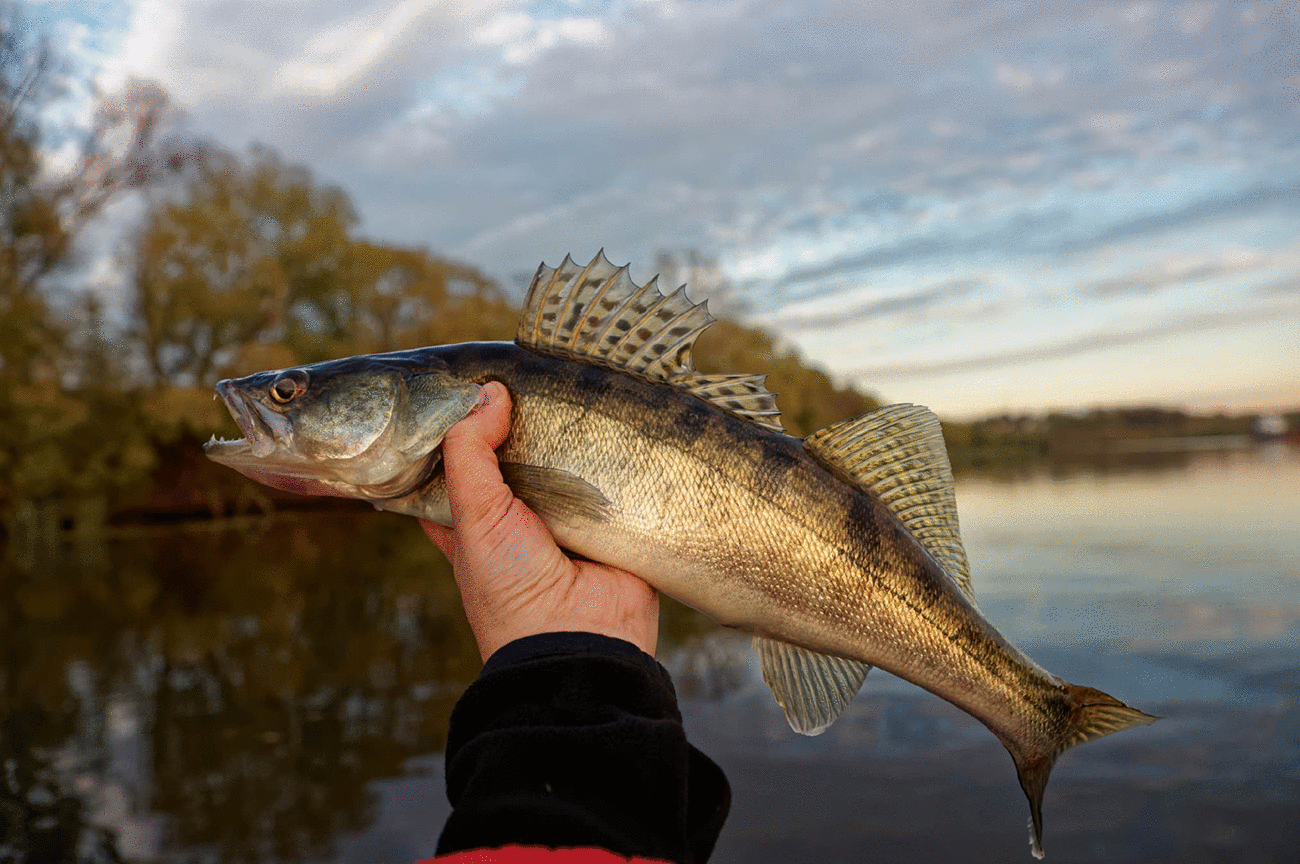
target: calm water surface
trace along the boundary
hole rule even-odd
[[[410,520],[363,512],[323,516],[280,516],[109,536],[11,542],[0,580],[0,755],[0,861],[293,861],[404,862],[430,855],[446,813],[440,755],[449,708],[480,667],[447,568]],[[1097,686],[1166,720],[1086,746],[1061,758],[1044,802],[1050,861],[1295,862],[1300,839],[1300,450],[1257,448],[1228,452],[1133,454],[1107,465],[1050,466],[968,474],[957,485],[962,524],[982,610],[1001,630],[1051,671],[1069,680]],[[1009,757],[983,727],[951,706],[877,670],[838,724],[815,740],[793,735],[763,685],[745,639],[713,627],[692,612],[666,608],[661,654],[677,681],[689,735],[727,770],[736,797],[714,861],[1029,861],[1024,802]]]

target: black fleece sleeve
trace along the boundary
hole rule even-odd
[[[730,788],[720,768],[686,740],[671,680],[661,665],[629,642],[589,633],[551,633],[518,639],[495,652],[452,711],[446,753],[446,786],[453,811],[438,842],[438,854],[513,844],[559,847],[596,846],[621,854],[682,862],[706,862],[729,810]]]

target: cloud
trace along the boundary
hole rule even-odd
[[[501,3],[490,0],[363,0],[347,4],[325,4],[294,0],[138,0],[120,61],[123,71],[158,78],[192,111],[200,127],[233,144],[262,139],[288,152],[299,148],[282,146],[284,137],[310,137],[308,149],[330,148],[373,129],[369,123],[334,125],[328,118],[368,121],[385,114],[406,114],[425,74],[467,54],[473,29],[487,19]]]
[[[1137,294],[1143,295],[1173,287],[1180,287],[1259,269],[1276,263],[1287,262],[1293,265],[1300,264],[1295,253],[1279,253],[1269,254],[1241,249],[1232,249],[1220,255],[1167,256],[1156,265],[1138,268],[1123,276],[1105,279],[1081,286],[1075,292],[1078,296],[1105,299]]]
[[[901,367],[910,347],[942,330],[949,350],[977,360],[995,343],[1008,355],[1091,350],[1089,339],[1137,339],[1104,325],[1120,314],[1172,320],[1198,302],[1205,315],[1233,314],[1250,280],[1285,285],[1300,266],[1276,252],[1300,239],[1300,112],[1296,108],[1299,10],[1292,5],[1079,3],[1014,5],[1004,0],[901,4],[878,0],[603,2],[576,0],[361,0],[346,5],[287,0],[140,0],[116,68],[158,76],[190,109],[197,128],[235,146],[262,140],[352,193],[371,237],[433,247],[506,277],[568,252],[583,258],[604,245],[612,257],[647,268],[660,250],[696,248],[718,258],[760,320],[785,329],[832,372],[856,362],[836,339],[848,339],[847,321],[876,338],[880,368]],[[988,273],[998,273],[996,298],[975,285]],[[1256,256],[1251,262],[1228,260],[1229,243]]]
[[[846,276],[918,262],[972,255],[992,249],[1004,250],[1025,242],[1026,238],[1059,231],[1061,227],[1072,221],[1072,215],[1066,209],[1053,209],[1046,212],[1013,214],[1006,222],[979,229],[942,228],[892,241],[858,254],[843,257],[808,267],[791,270],[778,279],[771,290],[777,290],[789,297],[800,297],[813,293],[824,294],[830,286],[824,283],[831,278]],[[812,287],[799,290],[798,286],[817,283]],[[846,288],[854,283],[840,283]]]
[[[376,69],[422,22],[440,4],[439,0],[402,0],[388,10],[380,10],[336,23],[319,31],[308,40],[301,54],[277,65],[272,85],[273,90],[291,93],[301,92],[322,95],[334,94],[367,72]]]
[[[1300,211],[1300,179],[1288,178],[1281,181],[1267,179],[1239,188],[1208,194],[1167,209],[1159,209],[1116,221],[1086,235],[1066,239],[1057,244],[1055,251],[1062,253],[1075,253],[1092,250],[1112,244],[1169,233],[1195,225],[1274,207]]]
[[[915,263],[970,258],[992,251],[1017,255],[1072,255],[1091,253],[1130,241],[1178,232],[1199,224],[1226,219],[1274,207],[1297,211],[1300,218],[1300,181],[1288,183],[1265,181],[1246,188],[1208,194],[1154,212],[1126,213],[1112,221],[1097,225],[1065,206],[1044,211],[1012,213],[1004,222],[973,230],[960,224],[896,240],[859,253],[834,259],[808,267],[791,269],[769,285],[789,298],[853,289],[859,282],[831,280]],[[1108,280],[1089,288],[1097,296],[1121,293],[1126,284],[1131,290],[1144,283],[1155,287],[1149,275],[1128,280]],[[1211,278],[1227,270],[1219,268],[1201,272],[1191,269],[1182,277],[1187,280]]]
[[[927,310],[950,300],[967,296],[982,287],[984,283],[977,279],[958,279],[931,285],[915,292],[877,299],[830,312],[805,313],[783,312],[772,317],[771,321],[784,331],[797,331],[803,329],[832,329],[858,323],[868,319]]]
[[[193,97],[205,127],[263,140],[350,184],[368,221],[382,233],[469,251],[504,265],[520,243],[536,249],[563,242],[564,230],[540,221],[529,234],[503,230],[528,215],[595,194],[627,190],[617,221],[630,233],[597,240],[653,256],[661,235],[681,233],[642,192],[654,184],[687,183],[707,208],[689,215],[724,256],[755,244],[814,241],[862,213],[863,201],[906,223],[947,202],[975,202],[1001,184],[1043,195],[1069,173],[1123,182],[1115,160],[1138,156],[1167,172],[1170,147],[1214,147],[1216,131],[1236,122],[1262,145],[1294,134],[1295,124],[1252,104],[1276,77],[1244,82],[1231,69],[1266,28],[1216,8],[1193,15],[1159,7],[1136,20],[1101,2],[1009,13],[1001,1],[951,5],[821,2],[797,8],[755,2],[618,4],[596,13],[583,4],[375,2],[348,5],[188,1],[168,50],[171,78]],[[796,268],[791,284],[824,270],[884,266],[979,251],[1038,236],[1044,245],[1069,225],[1025,225],[1044,218],[1068,220],[1073,204],[1028,213],[1009,203],[1007,217],[981,233],[909,231]],[[431,224],[406,216],[436,199],[457,205]],[[1180,64],[1177,72],[1134,81],[1160,63]],[[1188,31],[1184,21],[1207,16],[1206,25]],[[1195,104],[1220,113],[1198,117]],[[500,245],[470,241],[496,235]]]
[[[1072,356],[1117,347],[1158,340],[1166,337],[1231,327],[1255,322],[1300,316],[1300,304],[1263,306],[1241,311],[1226,311],[1180,316],[1172,320],[1134,329],[1095,333],[1050,344],[931,363],[902,363],[850,370],[844,374],[856,379],[871,381],[896,381],[1007,367]]]
[[[505,62],[516,66],[525,64],[537,58],[540,53],[566,40],[589,46],[599,46],[611,42],[610,29],[600,19],[568,16],[554,19],[543,19],[521,12],[509,11],[498,13],[475,34],[475,39],[482,44],[498,47]]]
[[[1300,273],[1296,273],[1285,279],[1257,288],[1255,292],[1257,296],[1266,297],[1285,295],[1300,295]]]

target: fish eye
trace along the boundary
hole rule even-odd
[[[307,383],[306,374],[299,370],[292,370],[281,375],[271,386],[269,392],[272,399],[279,404],[286,404],[294,400],[305,392]]]

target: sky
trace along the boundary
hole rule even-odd
[[[712,302],[770,331],[837,379],[896,401],[926,404],[944,417],[1150,403],[1235,411],[1300,405],[1300,11],[1294,2],[940,2],[692,0],[362,0],[343,4],[312,0],[28,0],[25,12],[94,69],[106,90],[134,75],[156,79],[186,108],[192,128],[235,148],[263,142],[351,194],[369,238],[420,246],[478,265],[519,296],[539,261],[587,260],[601,248],[642,282],[662,251],[695,250],[718,264],[703,281],[727,281]]]

